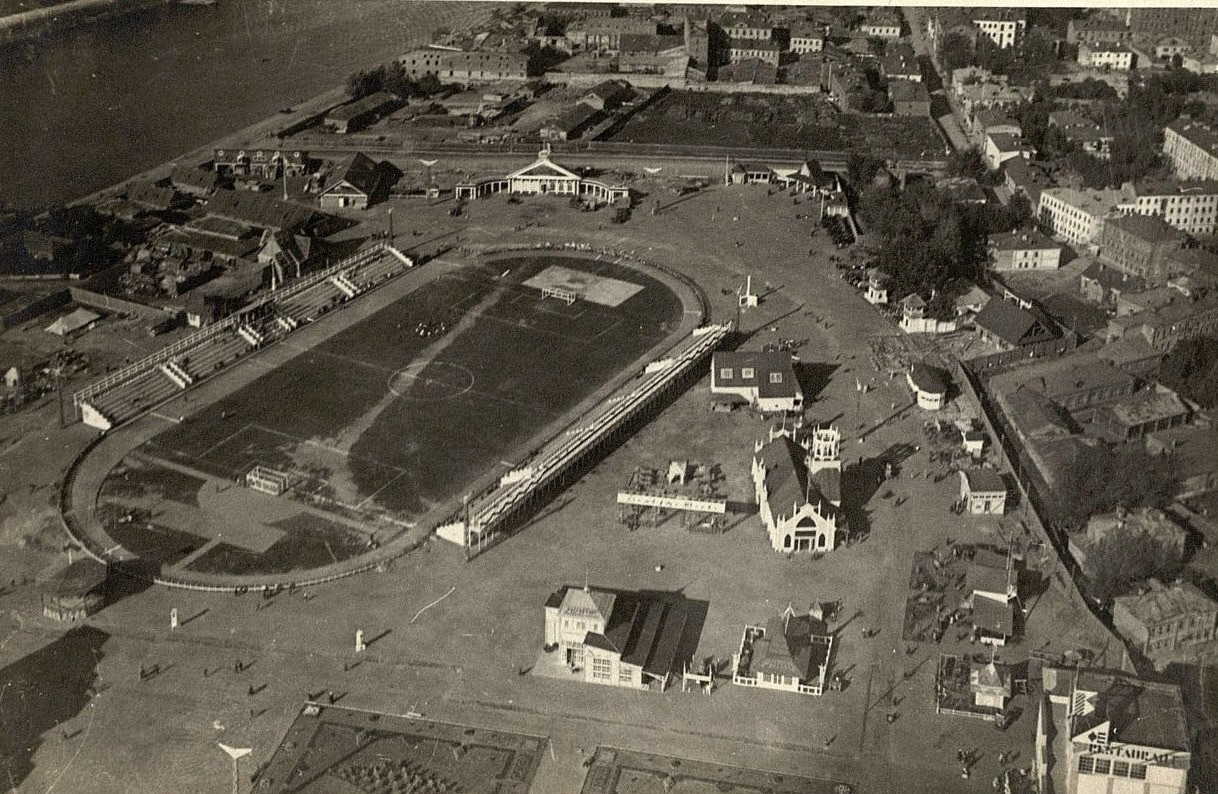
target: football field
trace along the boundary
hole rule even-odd
[[[475,479],[528,453],[522,445],[679,327],[682,301],[665,286],[642,272],[606,261],[542,255],[503,258],[443,276],[294,358],[149,441],[143,452],[216,476],[237,479],[257,464],[290,472],[297,492],[317,494],[346,508],[386,510],[403,519],[462,494]],[[568,284],[573,271],[593,299],[546,297],[536,284],[554,281],[545,274],[554,268]]]

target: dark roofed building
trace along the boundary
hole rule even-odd
[[[137,181],[127,186],[127,200],[143,209],[155,211],[166,211],[180,207],[184,202],[177,192],[171,187],[161,187],[151,182]]]
[[[912,366],[907,374],[907,382],[915,395],[918,406],[926,410],[939,410],[945,405],[951,380],[949,374],[940,368],[923,363],[917,363]]]
[[[833,640],[827,633],[823,622],[809,613],[796,613],[789,604],[786,610],[768,620],[765,626],[746,626],[739,651],[733,661],[733,683],[740,685],[818,695],[822,693],[828,676]]]
[[[990,300],[974,318],[974,325],[982,338],[995,344],[1002,350],[1009,350],[1051,340],[1057,337],[1055,330],[1044,320],[1008,300]]]
[[[583,102],[579,102],[564,111],[555,119],[541,128],[542,137],[552,140],[573,140],[578,138],[585,132],[604,118],[603,112]]]
[[[391,112],[401,105],[401,100],[395,95],[385,92],[377,92],[336,107],[326,114],[323,122],[326,128],[338,134],[344,134],[354,132],[365,127]]]
[[[106,603],[107,594],[108,566],[91,558],[85,557],[73,562],[45,583],[41,589],[40,598],[44,616],[55,620],[73,622],[84,619],[101,609]]]
[[[1192,740],[1188,727],[1185,705],[1179,685],[1147,681],[1123,672],[1084,668],[1044,667],[1042,673],[1043,692],[1036,732],[1036,777],[1059,792],[1115,791],[1114,782],[1131,791],[1148,791],[1145,781],[1156,781],[1152,790],[1182,794],[1187,790]]]
[[[185,193],[202,197],[208,196],[215,192],[220,186],[220,178],[216,171],[206,169],[187,167],[175,167],[171,174],[171,183],[177,189]]]
[[[373,203],[379,192],[382,170],[378,164],[362,152],[358,152],[336,165],[325,188],[320,195],[320,205],[323,210],[348,208],[365,209]]]
[[[1088,265],[1080,276],[1080,290],[1084,298],[1106,306],[1115,304],[1122,294],[1139,292],[1145,289],[1146,283],[1142,277],[1115,268],[1097,260]]]
[[[651,591],[625,591],[600,588],[564,586],[550,596],[545,605],[545,647],[558,649],[569,670],[580,673],[585,682],[641,689],[663,689],[675,678],[680,676],[692,660],[705,610],[705,604],[688,600],[678,593]]]
[[[304,229],[317,223],[318,213],[310,207],[280,200],[268,194],[247,191],[219,190],[206,203],[206,213],[219,217],[237,221],[251,226],[279,231],[284,230],[292,231]]]
[[[966,513],[974,515],[1000,515],[1004,514],[1007,491],[1006,483],[1000,474],[990,469],[969,469],[960,471],[961,483],[960,497]]]
[[[580,102],[601,111],[611,111],[634,98],[635,92],[626,82],[617,80],[607,80],[597,85],[581,98]]]
[[[759,514],[774,550],[780,552],[826,552],[836,548],[838,533],[844,526],[844,515],[840,510],[841,488],[840,435],[835,428],[817,428],[810,438],[797,442],[792,431],[771,429],[767,441],[756,441],[751,471]]]
[[[803,404],[803,394],[795,374],[790,354],[780,351],[770,352],[752,351],[725,352],[715,352],[712,358],[711,393],[717,397],[737,397],[765,412],[792,411],[799,410]]]

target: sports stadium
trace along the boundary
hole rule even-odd
[[[726,326],[705,327],[706,300],[692,283],[661,267],[578,244],[443,257],[420,267],[383,243],[313,278],[307,288],[275,296],[243,311],[226,327],[205,331],[76,395],[82,417],[106,432],[77,463],[65,486],[65,518],[71,532],[97,556],[140,565],[162,583],[236,589],[320,581],[367,569],[417,545],[435,532],[475,554],[502,538],[568,474],[681,385],[727,333]]]

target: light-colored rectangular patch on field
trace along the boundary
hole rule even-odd
[[[609,307],[617,307],[643,289],[642,286],[612,278],[553,265],[524,282],[524,285],[538,289],[555,288],[566,290],[577,294],[581,299]]]

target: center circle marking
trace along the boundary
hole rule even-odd
[[[391,393],[404,398],[420,402],[436,402],[455,398],[469,391],[473,387],[475,379],[471,371],[459,364],[442,361],[431,361],[412,364],[393,373],[388,380],[388,388]]]

